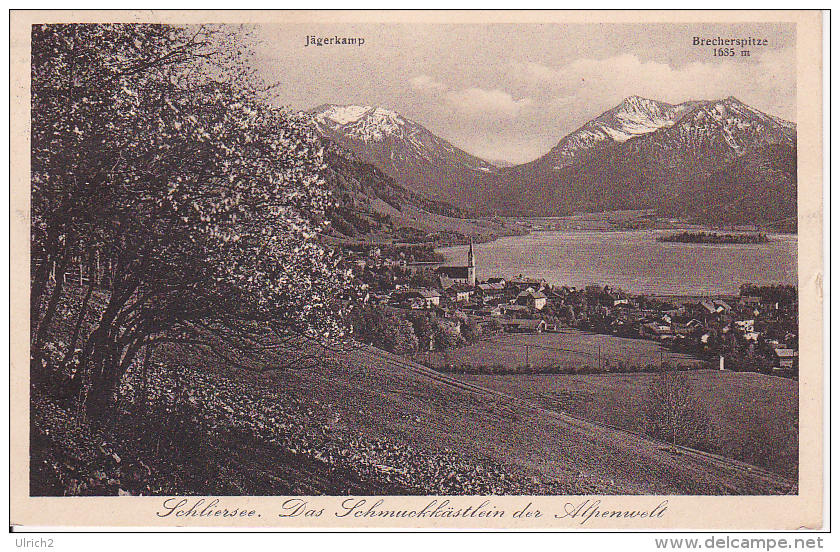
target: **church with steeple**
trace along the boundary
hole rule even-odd
[[[436,269],[436,273],[452,280],[456,283],[465,284],[471,287],[476,286],[476,267],[472,241],[471,239],[467,257],[467,266],[442,266]]]

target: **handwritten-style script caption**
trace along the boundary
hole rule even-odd
[[[345,498],[329,500],[326,506],[321,499],[315,505],[303,498],[291,498],[284,500],[274,512],[264,508],[245,508],[227,506],[221,499],[172,497],[165,499],[155,514],[160,518],[206,520],[210,519],[223,520],[264,517],[288,519],[293,518],[326,518],[364,521],[394,519],[414,520],[433,519],[470,519],[475,520],[492,519],[537,520],[541,518],[551,518],[584,525],[594,520],[655,520],[664,518],[668,510],[668,500],[652,502],[644,507],[628,508],[616,508],[599,499],[584,499],[564,503],[560,508],[535,505],[534,501],[524,501],[517,507],[502,506],[488,499],[474,501],[442,498],[430,499],[420,507],[392,505],[387,498]]]

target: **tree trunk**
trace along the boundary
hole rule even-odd
[[[142,374],[142,407],[145,411],[149,399],[148,392],[148,372],[155,349],[155,345],[147,343],[145,347]]]
[[[81,307],[80,312],[77,318],[71,338],[68,345],[68,349],[62,362],[62,363],[65,368],[67,364],[74,355],[75,350],[90,300],[94,287],[94,283],[93,278],[90,278],[88,288]],[[89,262],[89,266],[92,266],[93,262]]]
[[[43,265],[34,269],[31,276],[30,297],[30,325],[31,337],[37,333],[38,323],[40,317],[42,300],[43,296],[46,292],[47,284],[52,263],[47,255],[47,260],[44,261]]]
[[[91,336],[83,354],[86,370],[90,377],[90,392],[85,405],[92,418],[104,422],[111,407],[111,400],[127,365],[140,348],[138,344],[142,337],[125,341],[126,332],[121,330],[117,321],[129,298],[137,290],[130,283],[120,289],[114,289],[110,300],[97,328]]]
[[[95,350],[90,367],[91,381],[90,389],[85,406],[88,414],[92,421],[100,426],[105,424],[111,409],[112,398],[116,389],[115,380],[116,366],[118,362],[115,349],[119,346],[110,337],[100,340],[100,346]]]
[[[63,262],[57,266],[56,273],[56,281],[46,311],[40,321],[33,346],[34,351],[40,351],[42,348],[46,339],[52,319],[56,311],[63,292],[64,279],[64,275],[66,271],[66,263]]]

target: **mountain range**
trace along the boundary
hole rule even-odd
[[[690,101],[674,105],[633,95],[561,139],[548,153],[531,162],[503,168],[471,155],[393,111],[375,107],[323,105],[309,111],[319,133],[378,167],[406,188],[475,213],[509,216],[548,216],[568,214],[576,210],[597,211],[656,208],[661,214],[705,223],[777,225],[790,229],[796,218],[796,125],[754,109],[733,97],[709,101]]]

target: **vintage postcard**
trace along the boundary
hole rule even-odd
[[[11,15],[12,449],[12,527],[422,528],[583,530],[818,529],[824,527],[822,15],[811,11],[388,12],[299,11],[13,11]]]

